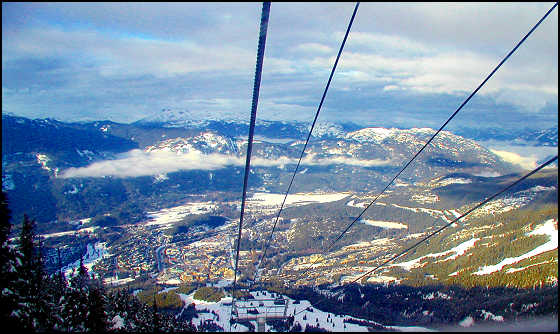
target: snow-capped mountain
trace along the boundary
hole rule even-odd
[[[207,123],[212,118],[203,118],[197,117],[191,112],[187,110],[177,110],[168,108],[164,108],[159,112],[155,113],[134,123],[140,125],[153,125],[167,127],[188,127],[194,125],[202,125]]]
[[[483,128],[460,128],[454,131],[456,134],[479,141],[486,141],[490,140],[507,142],[513,145],[549,146],[558,146],[558,128],[557,125],[546,129],[532,129],[528,128],[522,129]]]
[[[74,201],[81,196],[93,212],[97,212],[90,197],[115,197],[115,203],[121,203],[123,198],[129,198],[128,189],[140,187],[143,193],[150,196],[160,187],[185,184],[184,188],[166,188],[177,194],[187,191],[209,191],[237,189],[240,171],[246,151],[248,124],[231,121],[206,120],[202,122],[189,120],[189,112],[165,110],[156,117],[133,124],[123,124],[107,121],[83,123],[67,123],[51,120],[33,120],[3,114],[3,188],[18,198],[36,198],[36,210],[50,207],[46,216],[50,220],[56,216],[57,202]],[[384,185],[426,142],[435,133],[433,129],[360,128],[350,124],[318,123],[304,155],[300,171],[306,173],[305,182],[296,182],[294,191],[347,191],[370,192]],[[253,148],[252,180],[253,187],[266,191],[284,192],[284,182],[293,172],[309,129],[309,125],[291,122],[258,121],[255,132],[256,138]],[[462,172],[474,174],[505,174],[512,168],[490,151],[471,140],[443,130],[416,160],[414,168],[402,175],[403,182],[418,182],[428,177],[441,176],[453,172]],[[146,184],[139,176],[149,176],[150,183]],[[117,177],[112,183],[99,177]],[[196,163],[189,163],[190,156],[198,159]]]
[[[176,138],[163,140],[153,145],[151,145],[145,148],[145,152],[150,152],[163,151],[174,152],[178,154],[187,153],[195,150],[204,154],[216,153],[225,154],[235,154],[238,150],[237,144],[234,139],[216,134],[211,132],[204,132],[189,138],[184,138],[180,137]]]
[[[226,221],[237,216],[246,150],[247,123],[231,121],[184,121],[188,114],[169,113],[157,122],[130,124],[101,121],[85,123],[65,123],[52,120],[33,120],[3,114],[2,188],[8,195],[14,221],[20,221],[24,213],[37,220],[40,234],[76,237],[82,231],[118,244],[126,239],[126,250],[136,247],[134,240],[151,240],[156,243],[138,252],[143,255],[151,247],[161,250],[171,240],[178,242],[193,237],[207,239],[189,252],[206,254],[210,243],[215,245],[214,254],[228,264],[233,242],[224,235],[232,225],[188,230],[190,220],[217,214]],[[511,165],[472,139],[443,130],[383,196],[362,217],[361,212],[404,164],[432,137],[436,130],[425,128],[402,129],[319,123],[307,148],[270,248],[271,254],[258,268],[260,277],[268,281],[281,280],[299,285],[323,287],[304,294],[334,297],[333,293],[397,252],[455,219],[481,201],[518,178]],[[406,323],[428,325],[435,321],[464,323],[517,316],[509,303],[518,297],[510,295],[495,305],[485,305],[458,312],[450,307],[474,304],[478,297],[458,290],[453,294],[440,289],[436,284],[532,287],[536,284],[557,284],[557,167],[534,175],[473,213],[359,283],[353,289],[330,301],[331,315],[315,309],[297,319],[301,325],[320,322],[325,329],[367,329],[380,324],[363,319],[405,319]],[[268,233],[300,154],[309,128],[301,123],[260,121],[257,127],[253,150],[247,209],[248,221],[242,232],[251,253]],[[317,266],[310,264],[321,258],[320,253],[359,213],[361,218]],[[210,319],[227,324],[227,320],[217,307],[197,303],[201,321]],[[555,302],[538,300],[530,292],[521,305],[532,305],[539,312]],[[365,315],[353,319],[333,316],[356,306],[351,313]],[[179,271],[169,270],[162,282],[179,281]],[[424,290],[408,290],[404,283],[432,285]],[[392,295],[392,309],[382,309]],[[157,231],[175,228],[167,236]],[[311,265],[312,269],[301,278],[297,277]],[[291,298],[301,304],[305,298]],[[474,297],[466,303],[462,296]],[[380,285],[366,287],[365,282]]]

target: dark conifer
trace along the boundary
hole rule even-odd
[[[48,329],[46,324],[49,311],[44,299],[44,293],[45,273],[40,248],[40,244],[35,234],[34,229],[36,224],[34,220],[30,220],[28,216],[24,215],[22,228],[17,246],[18,251],[21,255],[18,271],[18,276],[17,287],[19,298],[18,310],[20,311],[19,317],[24,328],[34,330],[43,330]]]
[[[17,315],[12,313],[16,310],[18,300],[18,293],[16,285],[17,275],[17,269],[16,252],[9,241],[12,226],[11,221],[11,212],[8,206],[7,196],[3,191],[0,198],[0,288],[2,289],[0,295],[0,315],[4,322],[2,325],[9,329],[18,327],[19,323],[16,317]]]
[[[70,279],[70,285],[68,290],[63,312],[70,331],[86,331],[86,320],[88,319],[89,311],[88,285],[90,279],[86,268],[83,263],[83,257],[80,260],[80,266],[76,275]]]
[[[96,333],[99,332],[106,332],[108,325],[106,307],[107,305],[105,293],[105,290],[102,283],[99,278],[91,280],[88,289],[88,306],[89,310],[88,315],[86,322],[86,330]]]

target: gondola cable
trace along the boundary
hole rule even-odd
[[[547,161],[509,185],[486,199],[455,219],[443,226],[409,247],[398,253],[369,271],[355,279],[343,287],[339,292],[344,290],[345,287],[357,282],[370,275],[376,270],[400,257],[421,244],[448,227],[460,221],[471,213],[510,189],[529,177],[552,163],[558,159],[558,155]],[[306,310],[305,308],[295,313],[296,315]],[[316,304],[315,307],[325,301],[325,300]],[[337,293],[333,296],[336,297]]]
[[[248,181],[248,179],[250,172],[250,163],[256,117],[262,70],[265,48],[270,8],[270,2],[263,2],[263,5],[261,15],[259,39],[258,44],[257,57],[254,81],[250,122],[248,142],[245,169],[243,187],[242,199],[238,235],[236,249],[236,253],[234,273],[234,279],[232,289],[232,306],[230,316],[230,331],[232,321],[237,277],[242,229]]]
[[[327,254],[332,248],[357,221],[359,221],[362,216],[392,184],[401,174],[432,141],[472,98],[510,57],[525,41],[548,16],[556,7],[558,3],[555,3],[547,12],[533,27],[516,45],[502,60],[468,97],[446,121],[432,136],[423,146],[404,166],[375,198],[371,203],[365,207],[362,211],[338,236],[321,254]],[[296,280],[304,276],[321,258],[319,256]]]

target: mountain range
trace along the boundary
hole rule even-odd
[[[139,217],[142,204],[152,209],[162,207],[189,194],[212,191],[238,192],[246,147],[247,124],[241,122],[212,120],[204,121],[186,119],[175,113],[162,113],[159,118],[146,119],[130,124],[101,121],[81,123],[66,123],[51,119],[28,119],[7,114],[2,116],[2,166],[3,188],[14,201],[14,213],[17,218],[25,212],[40,221],[67,221],[117,211]],[[361,128],[355,124],[319,123],[307,148],[298,173],[305,174],[305,182],[295,182],[293,191],[352,191],[361,193],[379,190],[435,132],[433,129]],[[250,183],[251,189],[268,192],[284,192],[301,152],[309,127],[301,123],[261,121],[256,126]],[[418,158],[410,169],[401,176],[403,182],[414,182],[455,172],[463,172],[475,175],[504,175],[516,169],[475,141],[443,130]]]
[[[481,201],[515,181],[524,171],[507,162],[466,134],[488,140],[482,133],[442,131],[385,193],[377,199],[377,194],[436,131],[428,128],[403,129],[359,126],[355,124],[319,123],[312,135],[265,260],[257,261],[310,129],[303,123],[259,121],[256,126],[245,224],[240,245],[239,285],[251,285],[257,272],[263,287],[290,297],[294,305],[308,300],[323,310],[310,308],[296,320],[302,324],[323,312],[333,312],[315,328],[332,329],[351,325],[329,319],[336,314],[352,314],[362,326],[381,329],[392,329],[381,324],[430,327],[453,323],[469,327],[474,322],[501,322],[519,317],[557,314],[557,213],[558,189],[557,166],[541,171],[372,274],[348,286],[371,269],[449,223]],[[66,123],[51,119],[28,119],[11,115],[2,116],[2,190],[7,193],[16,231],[24,213],[38,221],[37,231],[45,237],[46,261],[49,270],[56,270],[60,258],[67,271],[82,259],[106,282],[132,282],[141,290],[149,284],[184,285],[192,292],[198,285],[217,284],[213,289],[220,293],[233,259],[231,232],[237,227],[248,127],[245,122],[189,119],[189,115],[170,112],[127,125],[108,121]],[[537,135],[527,132],[518,144],[545,146],[553,144],[555,128]],[[225,300],[197,305],[196,312],[203,318],[211,310],[220,313]],[[360,214],[361,218],[338,240],[339,234]],[[208,282],[195,280],[199,272],[207,273]],[[374,198],[378,201],[361,215]]]

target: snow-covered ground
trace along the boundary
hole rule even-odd
[[[367,278],[367,283],[377,284],[384,283],[398,283],[402,280],[398,280],[396,277],[381,275],[374,275]],[[362,275],[359,275],[352,277],[352,280],[348,282],[351,282],[358,278],[358,276]],[[345,282],[341,280],[343,284]]]
[[[529,268],[544,264],[546,264],[554,262],[558,262],[557,259],[555,259],[551,261],[545,261],[537,263],[522,267],[514,268],[510,268],[505,272],[508,273],[513,273],[519,271],[525,270]]]
[[[456,218],[462,217],[461,216],[461,214],[455,210],[451,209],[449,210],[445,210],[450,213]],[[463,222],[464,221],[466,217],[459,219],[459,222]]]
[[[361,219],[360,222],[368,225],[380,227],[388,229],[406,229],[409,227],[408,226],[402,223],[397,222],[379,221],[373,220]]]
[[[474,320],[471,316],[469,316],[465,318],[458,324],[462,327],[470,327],[474,325]]]
[[[524,254],[517,257],[504,259],[497,264],[483,267],[473,274],[478,275],[486,275],[501,270],[504,266],[516,263],[520,261],[540,254],[558,248],[558,232],[557,227],[558,221],[555,219],[550,219],[527,234],[528,235],[549,235],[549,241]]]
[[[116,286],[117,285],[122,285],[133,282],[136,279],[131,277],[120,279],[117,276],[116,278],[110,277],[112,278],[108,278],[104,279],[104,283],[110,285]]]
[[[45,234],[39,235],[44,238],[58,237],[66,235],[84,234],[88,233],[89,234],[93,233],[98,227],[99,226],[92,226],[94,227],[83,228],[78,230],[70,231],[58,232],[47,234]]]
[[[293,299],[283,296],[289,302],[286,311],[286,315],[290,316],[294,316],[294,324],[299,323],[304,330],[307,324],[315,326],[319,325],[326,330],[336,332],[368,332],[367,326],[362,326],[357,324],[347,323],[343,321],[351,319],[365,321],[371,323],[375,322],[346,315],[336,315],[332,313],[322,311],[312,306],[309,301],[303,300],[296,304]],[[206,310],[208,311],[203,313],[198,313],[199,317],[193,319],[193,323],[198,326],[206,320],[212,320],[227,331],[236,332],[243,332],[248,331],[248,328],[239,324],[234,325],[230,328],[229,322],[231,314],[231,297],[224,297],[220,301],[215,303],[194,299],[194,292],[188,295],[179,294],[186,307],[194,302],[197,311]],[[256,299],[243,302],[238,302],[238,305],[251,306],[261,314],[265,314],[274,308],[274,301],[270,292],[266,292],[266,296],[263,295],[264,291],[252,291],[251,293]],[[401,331],[430,331],[429,329],[422,327],[387,326],[390,328]],[[256,321],[252,319],[251,323],[257,328]],[[272,330],[271,326],[266,325],[266,331]],[[283,308],[278,308],[278,310],[283,312]]]
[[[492,313],[485,310],[481,310],[482,316],[483,316],[485,320],[492,320],[500,322],[503,322],[504,320],[503,316],[497,316]]]
[[[446,178],[440,180],[435,184],[440,187],[445,186],[451,184],[467,184],[472,183],[472,180],[464,178]]]
[[[69,224],[74,225],[81,225],[86,224],[92,221],[92,217],[87,217],[89,218],[85,218],[73,221],[70,221]]]
[[[187,203],[179,206],[163,209],[159,211],[151,212],[147,212],[151,219],[145,223],[147,225],[170,225],[181,220],[188,215],[197,214],[203,214],[211,212],[212,210],[216,208],[216,205],[211,202],[195,202],[191,203]]]
[[[476,210],[471,216],[477,216],[491,214],[496,214],[513,210],[524,206],[528,204],[537,196],[539,192],[552,191],[557,191],[557,187],[551,186],[553,187],[536,186],[529,189],[519,191],[513,194],[503,198],[499,198],[491,201],[487,203],[483,206]]]
[[[420,262],[425,259],[429,257],[433,258],[446,255],[451,254],[450,256],[442,260],[443,261],[451,260],[457,257],[462,255],[469,249],[474,246],[475,243],[481,239],[477,238],[473,238],[462,243],[457,246],[450,249],[446,251],[438,253],[431,253],[410,261],[393,264],[393,266],[397,266],[401,267],[406,270],[409,270],[413,268],[421,266]]]
[[[429,193],[423,193],[425,194],[420,194],[412,195],[411,198],[412,200],[422,204],[431,204],[435,203],[439,201],[439,196]]]
[[[450,300],[451,298],[450,296],[446,294],[439,291],[434,292],[431,292],[428,294],[421,297],[425,300],[442,299]]]
[[[90,275],[93,273],[92,268],[98,261],[105,257],[111,256],[110,255],[107,250],[106,246],[106,242],[98,242],[94,244],[91,243],[87,245],[87,250],[85,255],[83,259],[83,265],[87,268]],[[76,260],[76,261],[62,268],[62,270],[67,278],[71,277],[74,272],[76,272],[80,265],[80,260]]]
[[[297,193],[295,194],[288,194],[285,204],[285,207],[290,206],[298,206],[316,203],[326,203],[340,200],[350,195],[349,193]],[[262,206],[266,207],[271,206],[280,206],[286,194],[268,193],[254,193],[253,196],[248,199],[248,205],[255,206]]]

